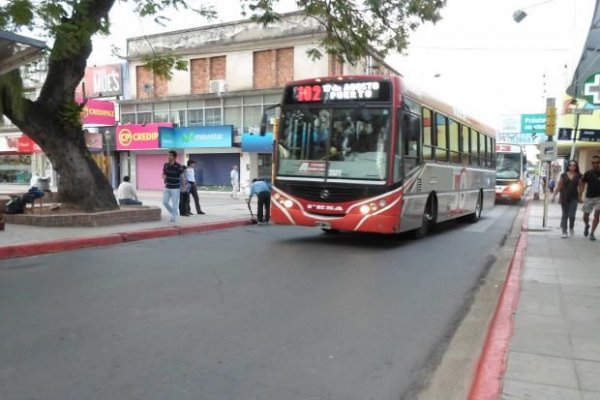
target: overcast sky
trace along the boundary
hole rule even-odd
[[[546,97],[561,97],[570,81],[582,51],[586,33],[589,29],[595,0],[448,0],[448,5],[442,12],[443,20],[434,25],[426,24],[412,34],[410,47],[406,50],[407,56],[390,56],[387,61],[408,79],[425,90],[460,108],[465,112],[497,128],[503,114],[544,113]],[[150,20],[143,20],[134,14],[127,3],[117,3],[111,14],[113,35],[95,41],[95,50],[89,61],[89,65],[99,65],[119,61],[110,57],[110,45],[116,45],[125,51],[125,38],[205,25],[209,22],[189,12],[169,13],[173,21],[166,27],[161,27]],[[224,22],[241,19],[237,0],[212,1],[218,5],[219,19],[210,23]],[[516,9],[522,9],[529,15],[518,24],[511,17]],[[293,0],[283,0],[279,12],[293,11]]]

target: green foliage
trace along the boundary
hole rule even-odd
[[[65,126],[81,126],[81,113],[83,106],[76,103],[74,99],[67,99],[63,104],[61,109],[58,114],[60,119]]]
[[[187,71],[188,62],[177,56],[170,54],[155,55],[153,54],[143,58],[144,67],[152,71],[157,76],[170,80],[172,76],[173,69],[180,71]]]

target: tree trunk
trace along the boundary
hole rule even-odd
[[[74,102],[75,89],[84,76],[86,62],[92,50],[92,36],[102,28],[102,21],[108,20],[108,13],[115,0],[87,0],[75,3],[73,14],[58,27],[53,48],[49,56],[49,66],[47,75],[37,101],[32,101],[21,97],[22,93],[17,93],[13,87],[22,84],[18,71],[13,71],[9,78],[13,80],[13,85],[0,84],[0,109],[13,123],[38,144],[50,160],[59,177],[58,188],[59,199],[85,211],[101,211],[117,209],[118,207],[111,185],[94,161],[86,145],[82,127],[77,116],[79,111]]]
[[[27,110],[21,129],[39,145],[50,160],[58,176],[58,193],[60,201],[65,202],[84,211],[101,211],[117,209],[118,205],[115,198],[112,187],[106,177],[93,159],[87,147],[81,126],[75,126],[63,123],[34,105]]]

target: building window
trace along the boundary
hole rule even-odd
[[[188,125],[191,126],[197,126],[204,125],[204,121],[203,110],[201,109],[190,109],[192,110],[188,110]]]
[[[222,125],[221,110],[220,108],[207,108],[205,111],[205,125]]]

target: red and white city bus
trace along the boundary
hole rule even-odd
[[[422,237],[433,224],[460,217],[476,222],[484,209],[493,207],[495,175],[494,165],[495,133],[491,128],[410,87],[401,76],[370,75],[366,76],[338,76],[291,82],[285,88],[279,118],[273,118],[275,135],[273,170],[271,218],[275,223],[319,227],[326,232],[353,231],[391,234],[413,230],[415,237]],[[263,131],[267,129],[265,113]]]
[[[504,143],[496,145],[496,200],[507,200],[515,202],[520,202],[524,196],[526,188],[527,176],[527,161],[523,146],[515,144]]]

